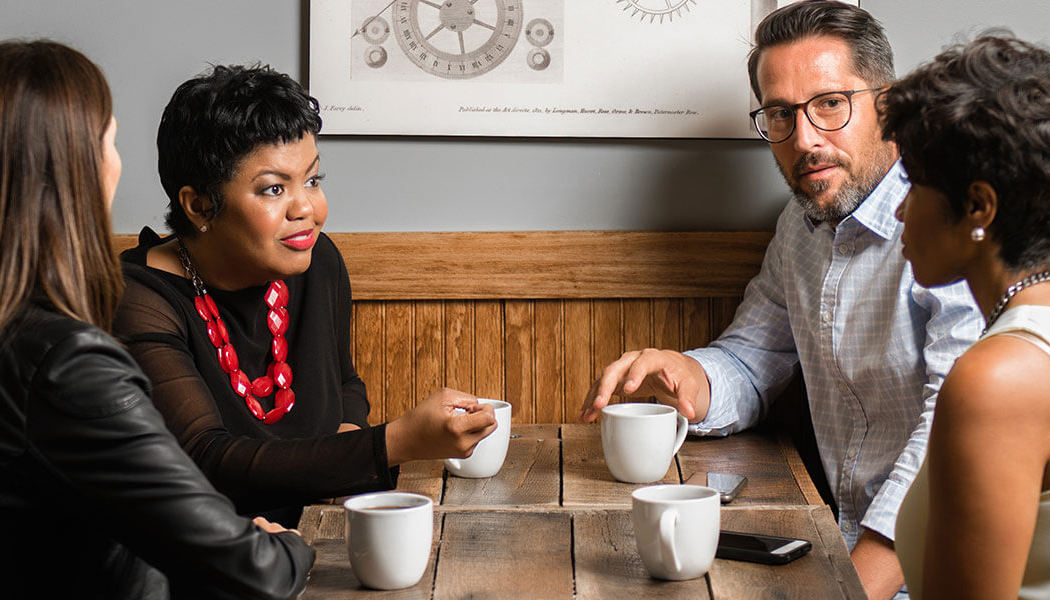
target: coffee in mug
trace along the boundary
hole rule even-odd
[[[643,487],[632,492],[632,520],[638,552],[648,572],[655,578],[671,580],[685,580],[700,577],[708,571],[715,557],[720,530],[720,497],[716,490],[704,486],[669,484]]]
[[[601,410],[601,428],[602,444],[606,463],[614,478],[622,482],[635,483],[649,483],[662,479],[668,471],[674,456],[684,442],[688,429],[688,420],[673,407],[660,404],[642,403],[610,404]]]
[[[482,404],[489,404],[493,406],[497,425],[496,429],[476,445],[471,456],[465,459],[448,458],[443,462],[450,474],[460,477],[469,478],[485,478],[494,476],[501,468],[506,456],[509,444],[511,425],[511,404],[500,400],[478,398],[478,402]]]
[[[350,562],[355,576],[366,587],[383,590],[401,589],[415,585],[425,571],[430,557],[433,534],[433,504],[430,498],[416,494],[392,491],[366,494],[349,498],[344,503],[346,519],[346,541]]]

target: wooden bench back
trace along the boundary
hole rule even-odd
[[[345,258],[353,289],[353,357],[372,401],[371,422],[378,423],[398,417],[439,386],[458,388],[481,396],[509,400],[514,406],[514,423],[572,423],[590,385],[604,366],[626,350],[651,346],[681,350],[701,346],[717,336],[730,322],[748,281],[757,273],[771,232],[554,232],[414,233],[330,233]],[[134,235],[117,239],[121,249],[135,244]]]

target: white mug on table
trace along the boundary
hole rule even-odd
[[[684,442],[688,429],[688,421],[672,407],[660,404],[640,403],[610,404],[601,410],[601,427],[602,445],[607,466],[616,480],[631,483],[648,483],[660,480],[665,476],[673,458]]]
[[[344,503],[346,519],[346,540],[350,562],[355,576],[366,587],[383,590],[401,589],[415,585],[425,571],[429,560],[433,538],[433,504],[430,498],[417,494],[391,491],[366,494],[349,498]]]
[[[469,478],[485,478],[493,476],[501,469],[506,456],[510,440],[512,408],[510,403],[498,400],[479,398],[478,403],[492,405],[494,409],[497,428],[476,445],[471,456],[465,459],[448,458],[444,463],[450,474],[460,477]]]
[[[719,493],[711,488],[692,485],[667,484],[643,487],[632,492],[632,520],[638,552],[648,572],[655,578],[671,580],[685,580],[700,577],[708,571],[714,559],[720,532],[720,513],[721,505]]]

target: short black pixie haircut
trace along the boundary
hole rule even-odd
[[[159,177],[170,202],[165,225],[180,237],[193,237],[199,234],[184,212],[178,198],[180,188],[188,185],[213,203],[212,219],[221,213],[225,203],[220,190],[221,186],[232,179],[242,160],[260,145],[296,142],[308,134],[316,135],[322,129],[318,102],[290,77],[267,66],[217,65],[206,73],[182,84],[177,88],[163,113],[157,135]]]
[[[996,214],[988,229],[990,237],[1001,246],[1000,257],[1008,268],[1016,270],[1046,267],[1050,261],[1050,51],[1005,34],[983,36],[967,44],[952,46],[893,85],[878,100],[885,139],[897,142],[905,169],[913,183],[934,188],[948,197],[947,222],[959,222],[967,209],[969,186],[976,181],[985,181],[996,191],[998,202]]]

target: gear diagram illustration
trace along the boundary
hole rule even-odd
[[[681,17],[683,9],[688,12],[691,4],[695,5],[697,0],[616,0],[617,5],[623,4],[622,11],[630,11],[632,17],[640,15],[643,22],[648,17],[650,23],[658,22],[662,24],[666,18],[669,23],[677,16]]]
[[[386,40],[390,33],[390,28],[386,21],[380,16],[375,16],[366,20],[366,21],[359,30],[367,42],[374,45],[381,44]]]
[[[394,3],[392,16],[395,37],[406,56],[420,68],[437,76],[453,79],[470,78],[486,73],[500,64],[511,52],[522,29],[522,0],[442,0],[438,2],[427,0],[400,0]]]
[[[755,26],[772,11],[792,0],[308,0],[310,94],[319,100],[326,133],[393,136],[491,136],[553,138],[760,139],[746,110],[754,95],[739,65],[746,62]],[[852,6],[861,0],[841,0]]]
[[[551,83],[560,80],[562,52],[564,45],[561,28],[565,0],[326,0],[336,4],[349,2],[350,44],[350,77],[360,81],[414,81],[436,77],[450,82],[475,80],[512,82],[527,76],[532,83]]]

